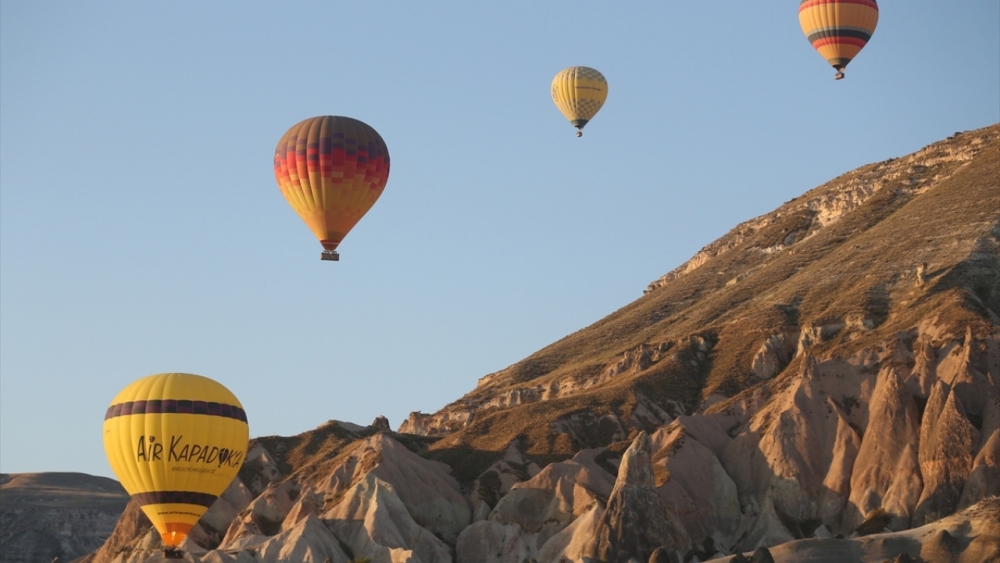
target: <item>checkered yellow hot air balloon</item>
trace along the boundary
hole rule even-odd
[[[249,438],[246,414],[237,398],[219,382],[198,375],[178,373],[165,373],[141,378],[124,388],[114,399],[106,412],[103,427],[103,439],[106,454],[112,469],[125,489],[139,505],[161,535],[167,558],[181,558],[180,546],[194,525],[234,480],[246,456]]]
[[[370,126],[354,118],[335,116],[320,116],[305,120],[291,127],[279,141],[274,154],[274,173],[280,190],[295,212],[299,215],[323,246],[322,260],[339,260],[337,248],[347,234],[374,204],[383,191],[389,175],[390,161],[386,144],[378,133]]]
[[[551,85],[551,92],[553,100],[557,107],[562,113],[578,130],[576,136],[580,138],[584,126],[590,121],[601,108],[607,99],[608,85],[604,76],[598,71],[592,68],[581,66],[573,66],[560,71],[554,78]]]
[[[799,10],[799,21],[804,33],[814,48],[838,71],[834,78],[838,80],[844,77],[844,70],[848,63],[857,55],[870,39],[877,25],[879,13],[876,0],[801,0]]]

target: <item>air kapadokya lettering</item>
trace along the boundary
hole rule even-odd
[[[166,453],[166,461],[171,462],[177,462],[198,463],[220,467],[224,465],[230,467],[239,467],[242,463],[245,452],[220,447],[209,444],[192,444],[184,442],[184,435],[170,437],[169,448]],[[137,443],[136,452],[136,461],[159,461],[163,459],[164,449],[164,443],[157,440],[155,436],[140,436]]]
[[[149,436],[147,443],[146,436],[140,436],[137,446],[137,461],[155,461],[160,460],[164,444],[156,442],[155,436]]]

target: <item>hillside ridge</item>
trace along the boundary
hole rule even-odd
[[[129,501],[128,495],[118,482],[108,478],[72,472],[0,474],[0,550],[6,563],[34,563],[40,561],[49,562],[56,558],[67,561],[86,555],[101,546],[112,533],[119,518]]]
[[[367,427],[335,420],[293,437],[255,437],[239,476],[196,526],[185,545],[190,560],[217,563],[299,561],[345,563],[362,556],[376,563],[503,563],[581,561],[702,561],[770,548],[774,561],[791,561],[835,552],[871,563],[904,554],[914,561],[1000,559],[1000,537],[986,524],[1000,494],[1000,136],[999,124],[953,136],[914,153],[850,171],[734,229],[646,288],[635,301],[498,372],[481,377],[474,389],[434,414],[413,413],[393,433],[382,416]],[[130,503],[111,538],[84,563],[155,561],[159,541],[135,503]]]
[[[470,424],[476,412],[565,396],[567,391],[591,387],[652,360],[667,349],[688,349],[691,354],[705,353],[728,316],[747,314],[745,302],[770,297],[775,311],[753,311],[781,331],[784,325],[794,326],[808,305],[799,292],[768,288],[768,297],[751,296],[735,287],[766,266],[778,271],[772,276],[779,285],[794,286],[802,282],[796,271],[810,267],[821,272],[850,270],[835,263],[852,253],[870,264],[884,243],[879,223],[889,221],[897,210],[933,188],[947,192],[948,181],[985,150],[996,154],[1000,126],[956,134],[912,154],[866,166],[840,176],[784,204],[776,210],[743,223],[697,253],[692,259],[648,285],[643,297],[505,369],[480,378],[474,390],[434,414],[413,413],[399,428],[400,432],[441,435]],[[964,212],[982,219],[968,221],[958,233],[937,235],[929,247],[908,251],[899,244],[890,244],[892,251],[908,257],[907,264],[867,290],[854,311],[817,311],[817,325],[806,330],[830,331],[836,326],[873,324],[881,320],[886,290],[902,278],[915,279],[923,263],[930,269],[920,275],[940,280],[939,268],[953,261],[940,253],[965,252],[974,263],[980,245],[990,246],[1000,230],[996,213],[976,208],[976,197],[970,197]],[[718,390],[727,395],[738,389],[727,381],[722,381],[687,401],[689,410]],[[581,363],[583,340],[591,350],[603,352],[591,362]],[[615,337],[623,332],[637,335],[629,343]],[[990,303],[993,312],[1000,310],[995,292]],[[957,243],[946,249],[942,243],[954,235]],[[838,317],[828,324],[822,316]],[[663,330],[667,324],[675,324],[674,330]],[[824,256],[836,251],[831,260]],[[681,342],[692,338],[698,343]]]

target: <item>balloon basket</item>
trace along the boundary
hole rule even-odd
[[[163,549],[164,559],[184,559],[184,552],[178,548],[168,547]]]
[[[321,260],[328,261],[339,261],[339,253],[334,250],[324,250],[321,254]]]

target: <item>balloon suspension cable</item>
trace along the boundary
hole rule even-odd
[[[164,547],[163,551],[165,559],[184,559],[184,554],[182,550],[176,547]]]
[[[845,76],[844,72],[842,71],[838,71],[835,76],[835,80],[840,80],[844,78]]]

